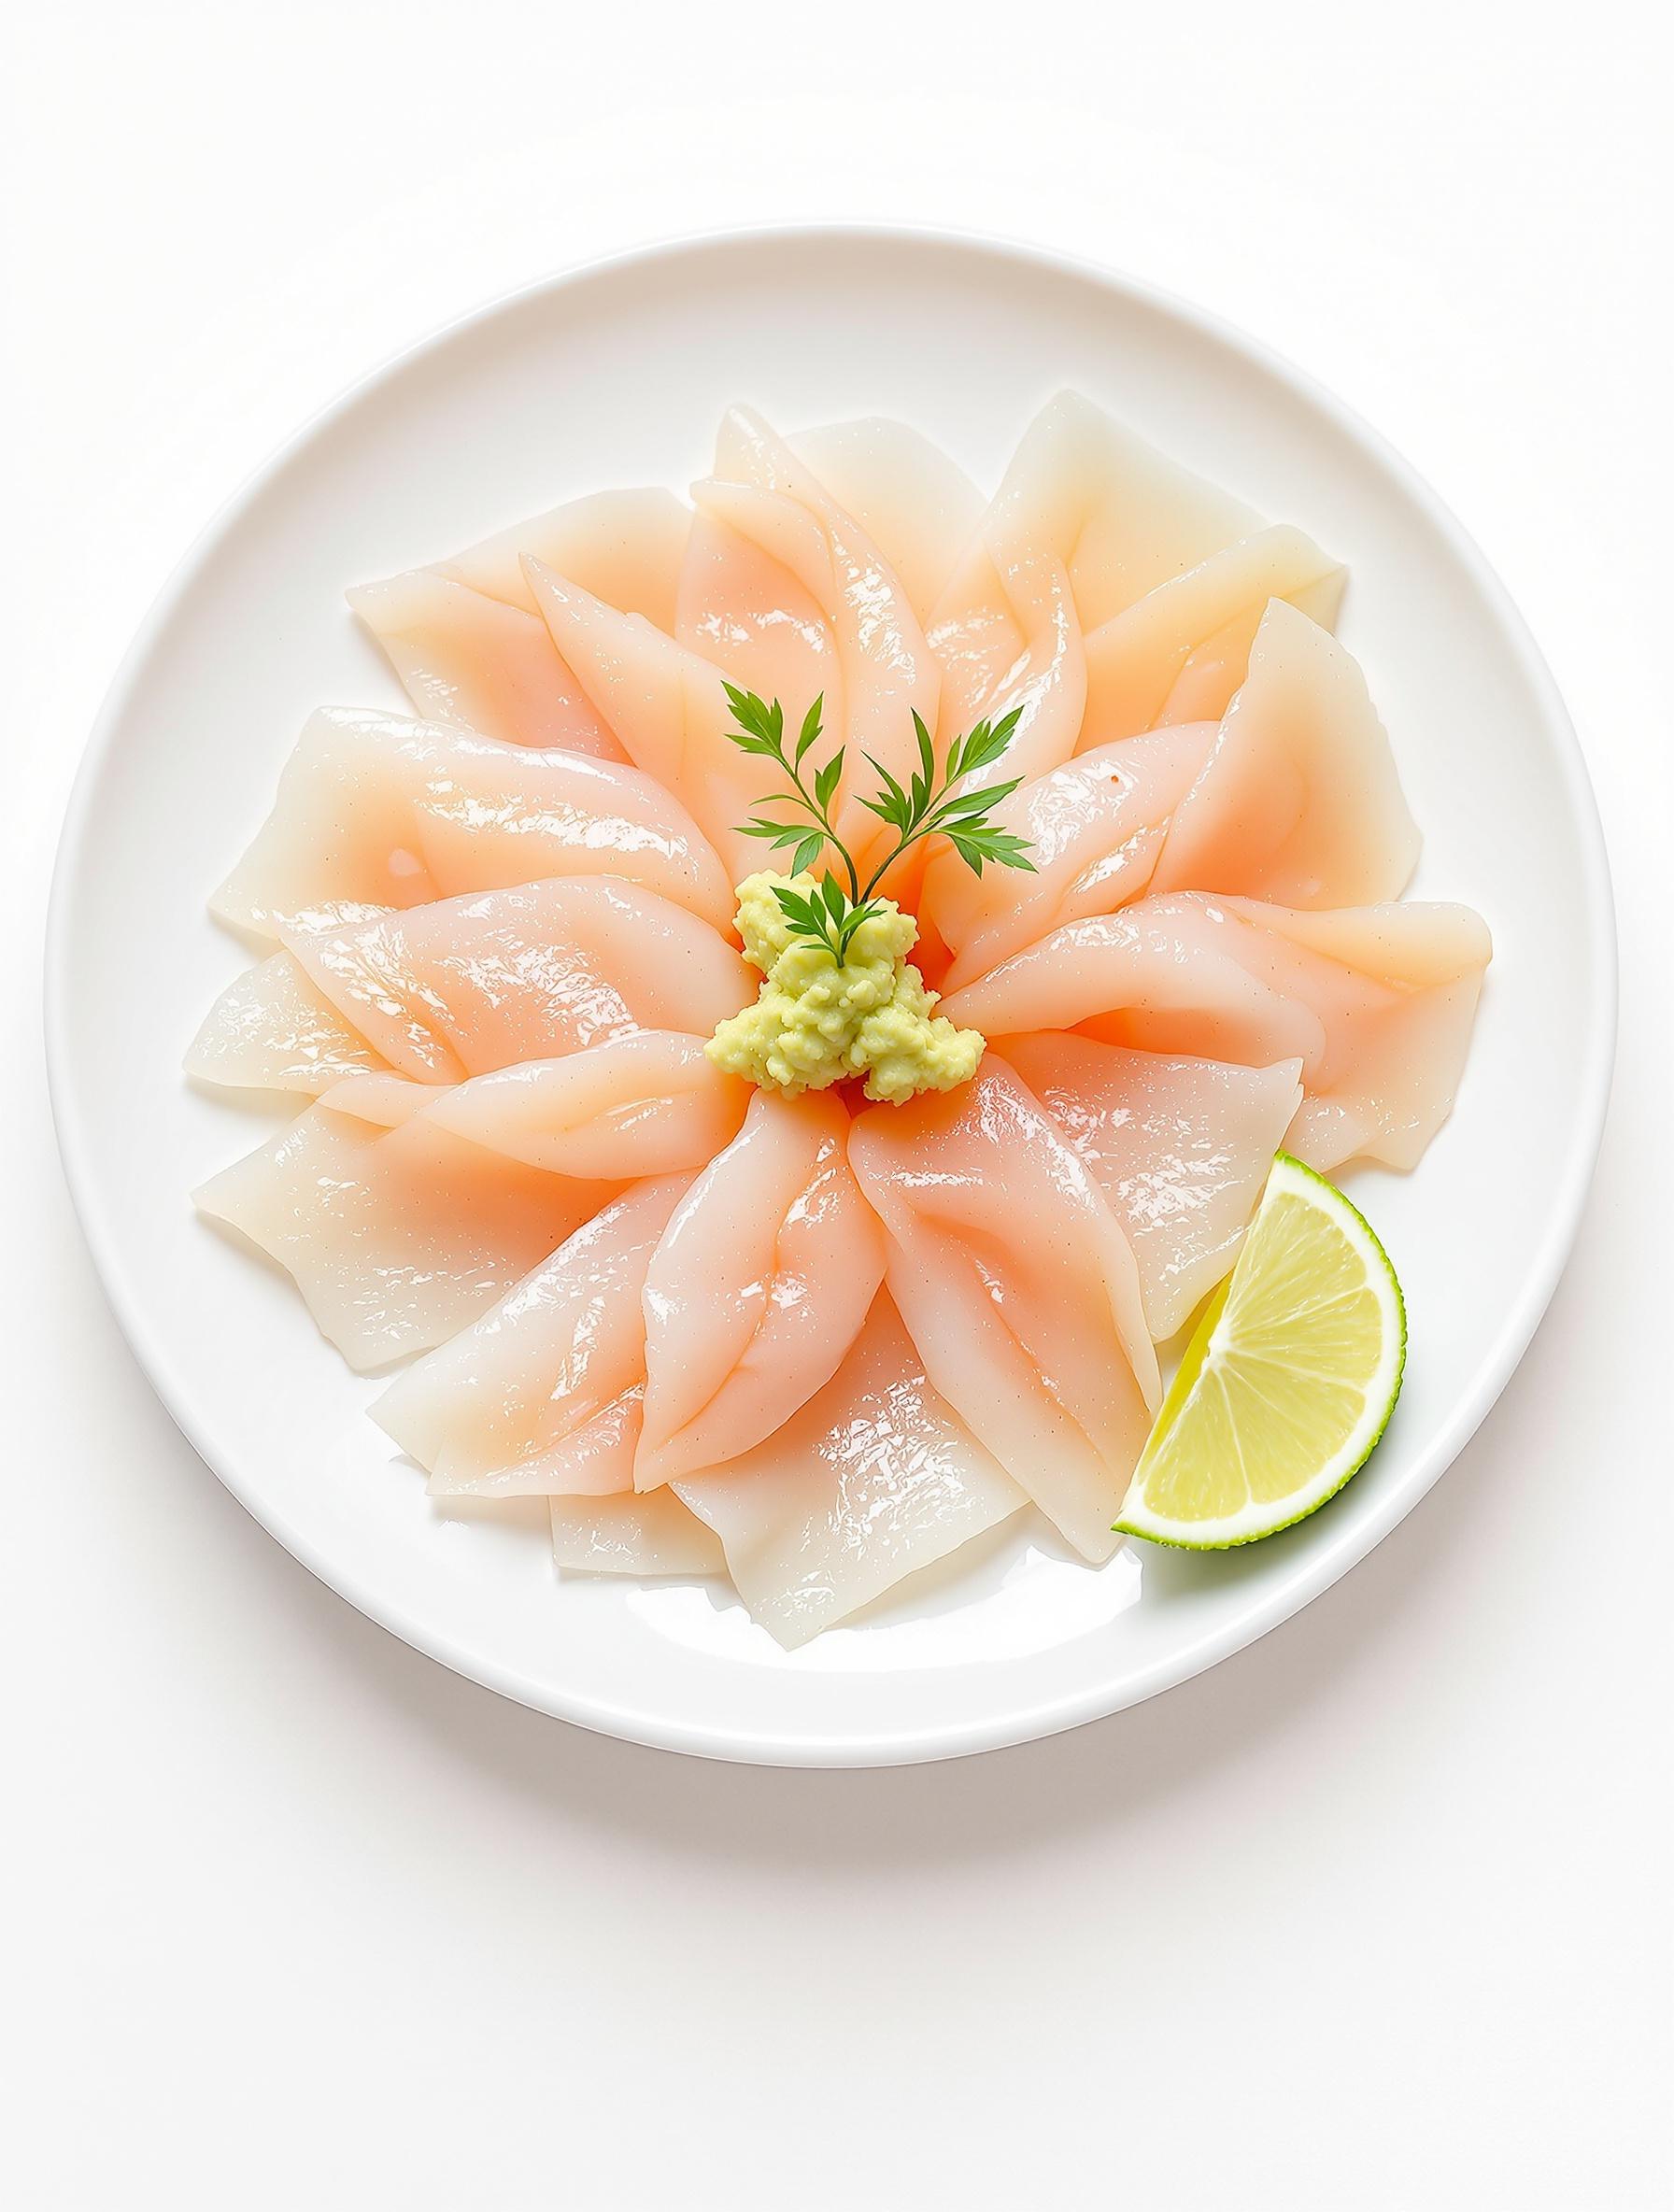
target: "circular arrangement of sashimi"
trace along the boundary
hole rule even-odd
[[[1326,550],[1175,465],[1079,397],[1061,394],[1031,423],[992,500],[911,428],[867,418],[787,439],[736,408],[689,503],[660,489],[597,493],[447,559],[348,593],[408,693],[417,716],[326,706],[305,728],[269,817],[211,905],[266,952],[212,1008],[186,1063],[195,1079],[299,1098],[291,1125],[195,1193],[197,1204],[288,1269],[322,1332],[360,1371],[401,1366],[372,1415],[446,1497],[547,1501],[562,1571],[721,1578],[781,1645],[797,1646],[1013,1515],[1040,1514],[1095,1567],[1130,1535],[1212,1548],[1261,1537],[1321,1505],[1373,1448],[1399,1383],[1406,1332],[1398,1288],[1371,1230],[1324,1177],[1355,1159],[1412,1170],[1454,1104],[1490,949],[1483,921],[1463,906],[1402,900],[1420,843],[1364,675],[1333,634],[1345,574]]]

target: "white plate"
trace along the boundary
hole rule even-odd
[[[1282,1621],[1355,1564],[1426,1493],[1485,1413],[1529,1340],[1572,1242],[1608,1092],[1614,1000],[1610,898],[1592,796],[1561,702],[1514,610],[1456,524],[1389,449],[1328,396],[1242,338],[1128,282],[1034,251],[910,233],[828,230],[726,237],[646,251],[547,283],[465,321],[384,370],[307,428],[222,514],[165,590],[106,702],[70,808],[55,890],[49,965],[49,1032],[60,1135],[79,1212],[118,1316],[173,1416],[226,1484],[300,1560],[375,1619],[458,1670],[538,1709],[636,1740],[719,1757],[854,1765],[939,1757],[1019,1741],[1110,1712],[1185,1679]],[[691,480],[726,403],[748,398],[786,428],[875,411],[922,426],[989,487],[1029,413],[1059,384],[1075,386],[1270,515],[1299,525],[1351,564],[1343,635],[1367,668],[1426,842],[1417,893],[1469,900],[1491,921],[1497,948],[1459,1107],[1416,1174],[1354,1179],[1407,1287],[1412,1332],[1405,1397],[1375,1459],[1339,1499],[1293,1532],[1235,1554],[1199,1559],[1134,1546],[1096,1573],[1021,1536],[1003,1535],[856,1624],[787,1656],[718,1587],[556,1580],[539,1526],[440,1511],[362,1410],[373,1394],[317,1335],[290,1283],[193,1218],[187,1190],[265,1135],[262,1118],[186,1085],[179,1056],[213,996],[249,957],[206,919],[204,900],[258,824],[304,716],[320,702],[400,702],[390,677],[342,603],[347,584],[444,554],[546,503],[615,483]]]

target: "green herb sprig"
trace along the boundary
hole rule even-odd
[[[987,813],[1019,787],[1021,777],[973,789],[955,789],[1004,753],[1020,716],[1017,708],[994,722],[984,719],[953,743],[939,773],[931,733],[915,709],[913,716],[920,763],[905,786],[871,755],[863,756],[882,781],[878,794],[858,801],[896,831],[896,838],[863,886],[855,858],[838,833],[830,813],[841,782],[845,748],[839,747],[807,783],[802,765],[822,733],[823,694],[809,706],[791,749],[787,751],[783,705],[727,683],[725,690],[736,727],[726,734],[744,752],[773,759],[790,786],[790,792],[766,795],[757,805],[790,808],[797,818],[787,821],[759,813],[739,826],[740,833],[771,841],[772,850],[792,850],[791,874],[808,873],[829,844],[843,872],[827,872],[811,895],[779,884],[773,892],[792,933],[822,944],[840,966],[861,924],[881,909],[875,892],[889,870],[913,844],[942,834],[979,877],[986,862],[1034,872],[1027,840],[992,823]]]

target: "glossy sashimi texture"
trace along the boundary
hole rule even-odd
[[[850,1120],[842,1103],[829,1093],[787,1099],[758,1092],[739,1135],[692,1184],[653,1260],[645,1283],[647,1388],[635,1483],[645,1490],[737,1457],[773,1434],[830,1380],[862,1325],[884,1272],[884,1238],[877,1219],[861,1197],[848,1159]]]
[[[786,1647],[794,1648],[878,1597],[910,1573],[929,1566],[1026,1507],[1027,1497],[933,1388],[887,1293],[881,1293],[835,1376],[770,1438],[726,1467],[675,1484],[679,1496],[720,1538],[732,1582],[751,1612]]]
[[[406,1370],[376,1403],[372,1417],[430,1474],[432,1492],[488,1496],[559,1493],[595,1495],[630,1491],[645,1381],[645,1326],[642,1298],[645,1269],[688,1179],[674,1176],[635,1184],[582,1227],[472,1326]]]
[[[872,416],[785,434],[745,405],[722,418],[710,474],[690,487],[589,492],[348,595],[424,718],[333,706],[309,718],[261,827],[212,909],[262,954],[213,1005],[185,1059],[194,1081],[301,1109],[288,1128],[205,1184],[196,1203],[290,1270],[320,1327],[358,1368],[418,1355],[373,1412],[460,1521],[546,1497],[553,1559],[564,1573],[725,1578],[786,1654],[1015,1516],[1101,1563],[1162,1390],[1158,1355],[1230,1273],[1279,1149],[1322,1169],[1361,1158],[1410,1170],[1454,1107],[1491,944],[1467,907],[1403,902],[1420,844],[1371,686],[1334,634],[1345,571],[1293,518],[1270,521],[1071,391],[1029,422],[991,499],[917,430]],[[818,828],[800,872],[833,880],[818,923],[759,881]],[[1008,716],[1001,752],[954,780],[950,746]],[[837,882],[900,905],[845,935]],[[796,1092],[794,1071],[836,1074],[829,1088]],[[935,821],[955,793],[977,825]],[[890,1071],[873,1100],[850,1068]]]
[[[887,1281],[931,1383],[1073,1546],[1090,1559],[1105,1559],[1116,1546],[1110,1527],[1161,1392],[1132,1252],[1096,1180],[1045,1110],[997,1058],[958,1091],[861,1117],[849,1143],[855,1172],[889,1234]]]
[[[1072,1033],[1042,1033],[1007,1041],[1004,1056],[1053,1117],[1099,1182],[1135,1254],[1148,1329],[1156,1341],[1174,1336],[1199,1303],[1230,1269],[1273,1160],[1302,1102],[1299,1060],[1258,1069],[1124,1049]]]
[[[199,1211],[239,1230],[291,1274],[321,1330],[356,1368],[371,1368],[440,1343],[464,1326],[597,1212],[613,1188],[541,1173],[430,1127],[420,1115],[390,1128],[317,1104],[268,1144],[216,1176],[193,1194]]]
[[[752,995],[750,971],[717,932],[679,906],[616,878],[560,879],[428,904],[328,932],[289,932],[288,946],[312,984],[396,1071],[421,1081],[449,1083],[529,1060],[552,1058],[640,1028],[708,1029]]]
[[[1306,1098],[1285,1146],[1319,1170],[1362,1156],[1399,1169],[1412,1166],[1453,1106],[1491,944],[1482,919],[1464,907],[1404,903],[1309,914],[1247,900],[1179,893],[1142,900],[1115,915],[1070,924],[944,1000],[946,1017],[997,1037],[1076,1027],[1128,1047],[1262,1066],[1300,1058]]]
[[[471,731],[365,711],[328,708],[311,716],[282,774],[272,813],[212,901],[212,911],[240,929],[273,937],[287,928],[319,929],[367,908],[404,908],[456,895],[514,886],[548,877],[610,874],[680,903],[718,929],[729,928],[733,902],[730,878],[695,823],[657,782],[628,765],[575,753],[511,746]]]

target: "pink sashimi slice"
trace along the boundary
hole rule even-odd
[[[432,720],[460,726],[507,744],[568,750],[619,760],[623,754],[537,617],[431,571],[420,570],[351,589],[348,602],[378,641],[419,714]]]
[[[642,615],[664,631],[672,632],[680,574],[692,517],[688,505],[664,488],[606,491],[587,495],[513,525],[435,565],[435,573],[534,616],[539,610],[521,564],[527,555],[575,580],[584,588],[624,613]]]
[[[740,1078],[722,1072],[708,1060],[702,1037],[648,1028],[622,1034],[561,1057],[511,1065],[445,1090],[427,1110],[438,1127],[549,1172],[610,1180],[625,1174],[663,1175],[704,1166],[739,1134],[751,1091]]]
[[[813,597],[787,569],[752,539],[714,516],[700,514],[694,520],[680,585],[674,635],[677,643],[719,668],[734,685],[783,704],[793,739],[811,702],[823,697],[825,729],[840,732],[844,726],[843,677],[830,625]],[[764,793],[772,782],[771,771],[759,777]]]
[[[200,1212],[236,1228],[291,1273],[319,1326],[355,1368],[367,1369],[440,1343],[476,1317],[613,1197],[616,1188],[542,1173],[435,1129],[419,1114],[390,1128],[318,1104],[265,1146],[214,1177],[193,1195]]]
[[[944,986],[956,990],[1022,947],[1072,920],[1114,910],[1143,894],[1164,844],[1170,818],[1209,757],[1216,735],[1213,725],[1146,733],[1084,754],[1030,781],[989,811],[996,825],[1028,839],[1034,873],[989,866],[979,877],[952,848],[938,852],[926,872],[921,910],[955,956]]]
[[[1305,1100],[1285,1146],[1316,1169],[1363,1156],[1400,1169],[1412,1166],[1453,1106],[1491,944],[1482,918],[1464,907],[1414,902],[1308,913],[1242,900],[1175,892],[1062,928],[947,998],[941,1012],[996,1039],[1034,1030],[1083,1028],[1107,1041],[1144,1050],[1266,1066],[1293,1057],[1302,1059]]]
[[[694,818],[736,882],[760,865],[760,850],[738,831],[772,784],[771,765],[741,752],[727,734],[734,727],[721,669],[660,632],[642,617],[622,615],[549,569],[531,561],[528,573],[552,637],[618,745],[634,764],[657,779]]]
[[[720,929],[731,927],[734,900],[722,864],[688,814],[650,777],[627,764],[581,754],[510,745],[461,729],[362,710],[324,709],[312,716],[283,772],[272,814],[211,903],[212,911],[237,927],[273,936],[287,927],[323,928],[348,907],[397,908],[558,876],[611,874],[674,900]]]
[[[572,1236],[469,1327],[405,1370],[375,1404],[372,1416],[430,1475],[433,1493],[504,1496],[560,1492],[594,1495],[631,1490],[645,1379],[645,1324],[642,1298],[646,1266],[688,1181],[676,1175],[635,1184]]]
[[[1244,674],[1236,642],[1241,638],[1244,659],[1269,601],[1301,600],[1328,629],[1341,595],[1344,572],[1299,531],[1280,525],[1222,548],[1198,566],[1159,585],[1090,633],[1085,641],[1087,686],[1084,747],[1100,744],[1169,721],[1220,718]],[[1188,693],[1195,712],[1184,712]]]
[[[831,1380],[771,1437],[727,1467],[676,1483],[677,1494],[720,1538],[732,1581],[749,1612],[787,1648],[794,1648],[1026,1506],[1026,1496],[927,1381],[924,1366],[886,1291]]]
[[[940,740],[943,749],[984,719],[994,722],[1015,711],[1018,719],[1004,753],[977,776],[982,785],[1019,775],[1039,776],[1072,756],[1083,728],[1086,695],[1086,671],[1082,633],[1067,570],[1056,555],[995,540],[982,559],[964,562],[933,612],[929,639],[943,671]]]
[[[592,1497],[552,1496],[549,1501],[554,1559],[561,1569],[630,1576],[699,1577],[725,1572],[725,1560],[718,1538],[670,1491],[665,1489],[647,1494]]]
[[[933,1386],[1004,1468],[1086,1558],[1102,1561],[1117,1547],[1112,1525],[1161,1393],[1133,1254],[1098,1183],[1049,1114],[1010,1069],[995,1058],[958,1090],[866,1113],[856,1122],[849,1147],[857,1178],[888,1231],[887,1283]]]
[[[757,978],[718,933],[688,912],[631,883],[601,876],[561,879],[438,901],[331,932],[290,932],[287,943],[312,984],[393,1069],[422,1082],[453,1083],[523,1061],[552,1059],[637,1028],[711,1029],[754,997]]]
[[[651,1263],[645,1284],[647,1390],[635,1484],[645,1490],[740,1455],[773,1433],[831,1378],[866,1316],[884,1271],[883,1234],[847,1164],[848,1113],[830,1092],[790,1099],[759,1091],[750,1103],[743,1131],[691,1184]]]
[[[1356,662],[1323,628],[1277,599],[1266,610],[1251,650],[1247,676],[1227,711],[1209,759],[1174,814],[1151,881],[1154,892],[1194,890],[1252,896],[1281,905],[1307,908],[1379,904],[1399,897],[1416,862],[1421,839],[1402,793],[1387,738]]]
[[[1135,1253],[1149,1334],[1158,1342],[1174,1335],[1199,1301],[1230,1270],[1275,1155],[1302,1101],[1298,1060],[1261,1069],[1126,1050],[1073,1033],[1042,1033],[1007,1040],[1004,1056],[1052,1115],[1099,1183]]]
[[[926,621],[980,522],[985,501],[975,485],[940,448],[907,425],[879,417],[830,424],[790,437],[788,446],[839,508],[852,518],[895,574],[921,624]]]

